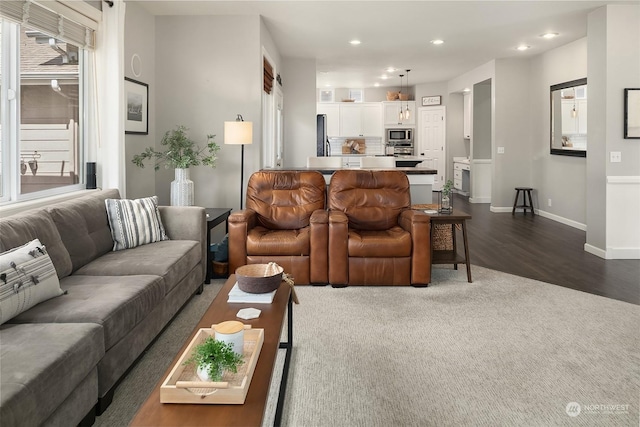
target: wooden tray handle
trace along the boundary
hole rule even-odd
[[[175,385],[177,389],[178,388],[208,388],[225,389],[229,387],[229,382],[210,382],[188,381],[177,381]]]

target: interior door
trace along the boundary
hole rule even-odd
[[[444,105],[435,107],[423,107],[419,109],[418,139],[417,148],[418,155],[425,158],[421,166],[424,167],[437,170],[434,180],[433,190],[440,190],[443,184],[446,171],[445,152],[445,139],[446,117]]]

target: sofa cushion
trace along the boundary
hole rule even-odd
[[[0,327],[0,360],[0,419],[5,426],[31,426],[42,425],[73,391],[96,367],[104,352],[102,327],[89,323],[61,324],[5,324]],[[97,402],[98,391],[96,386],[93,396]]]
[[[0,254],[0,324],[43,301],[62,295],[56,271],[46,250],[46,248],[36,239],[24,245]]]
[[[140,274],[162,276],[165,287],[164,291],[167,295],[200,261],[202,257],[201,252],[200,242],[189,240],[168,240],[121,251],[110,252],[93,261],[77,271],[75,275],[106,276],[123,276]]]
[[[310,253],[310,231],[309,227],[295,230],[272,230],[259,226],[248,231],[246,246],[248,255],[294,255],[299,256],[303,255],[308,256]]]
[[[74,271],[91,261],[112,250],[113,244],[105,207],[105,198],[119,198],[118,190],[105,190],[94,192],[87,196],[60,203],[47,208],[58,230],[70,257]]]
[[[147,244],[168,239],[163,226],[158,208],[158,200],[157,196],[150,197],[132,200],[124,199],[106,199],[105,203],[112,237],[114,241],[113,251],[128,249]]]
[[[349,257],[407,257],[411,256],[412,242],[410,233],[404,230],[399,225],[386,230],[380,231],[358,230],[349,229],[348,236],[348,253]]]
[[[164,288],[161,277],[146,275],[124,276],[73,276],[65,277],[61,282],[61,288],[67,293],[63,296],[46,301],[11,319],[9,323],[93,323],[102,325],[103,329],[105,349],[108,350],[127,334],[153,310],[160,304],[164,296]]]
[[[35,239],[39,239],[41,243],[45,246],[60,279],[72,273],[72,264],[70,256],[64,244],[60,234],[50,214],[43,210],[32,210],[16,215],[10,216],[0,219],[0,251],[4,252],[11,249],[25,244]]]

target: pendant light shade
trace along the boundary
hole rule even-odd
[[[411,113],[409,109],[408,96],[409,91],[408,90],[409,84],[409,80],[408,80],[410,69],[408,69],[406,70],[407,74],[407,102],[406,109],[404,112],[404,119],[406,120],[410,119],[411,115]]]
[[[398,118],[399,122],[402,122],[404,118],[404,116],[402,106],[402,97],[400,96],[402,92],[402,85],[404,74],[400,74],[401,81],[401,85],[399,93],[400,107]]]

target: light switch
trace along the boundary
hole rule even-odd
[[[610,152],[610,162],[614,163],[615,162],[621,162],[621,152]]]
[[[497,153],[500,154],[504,154],[505,150],[504,147],[497,147]]]

